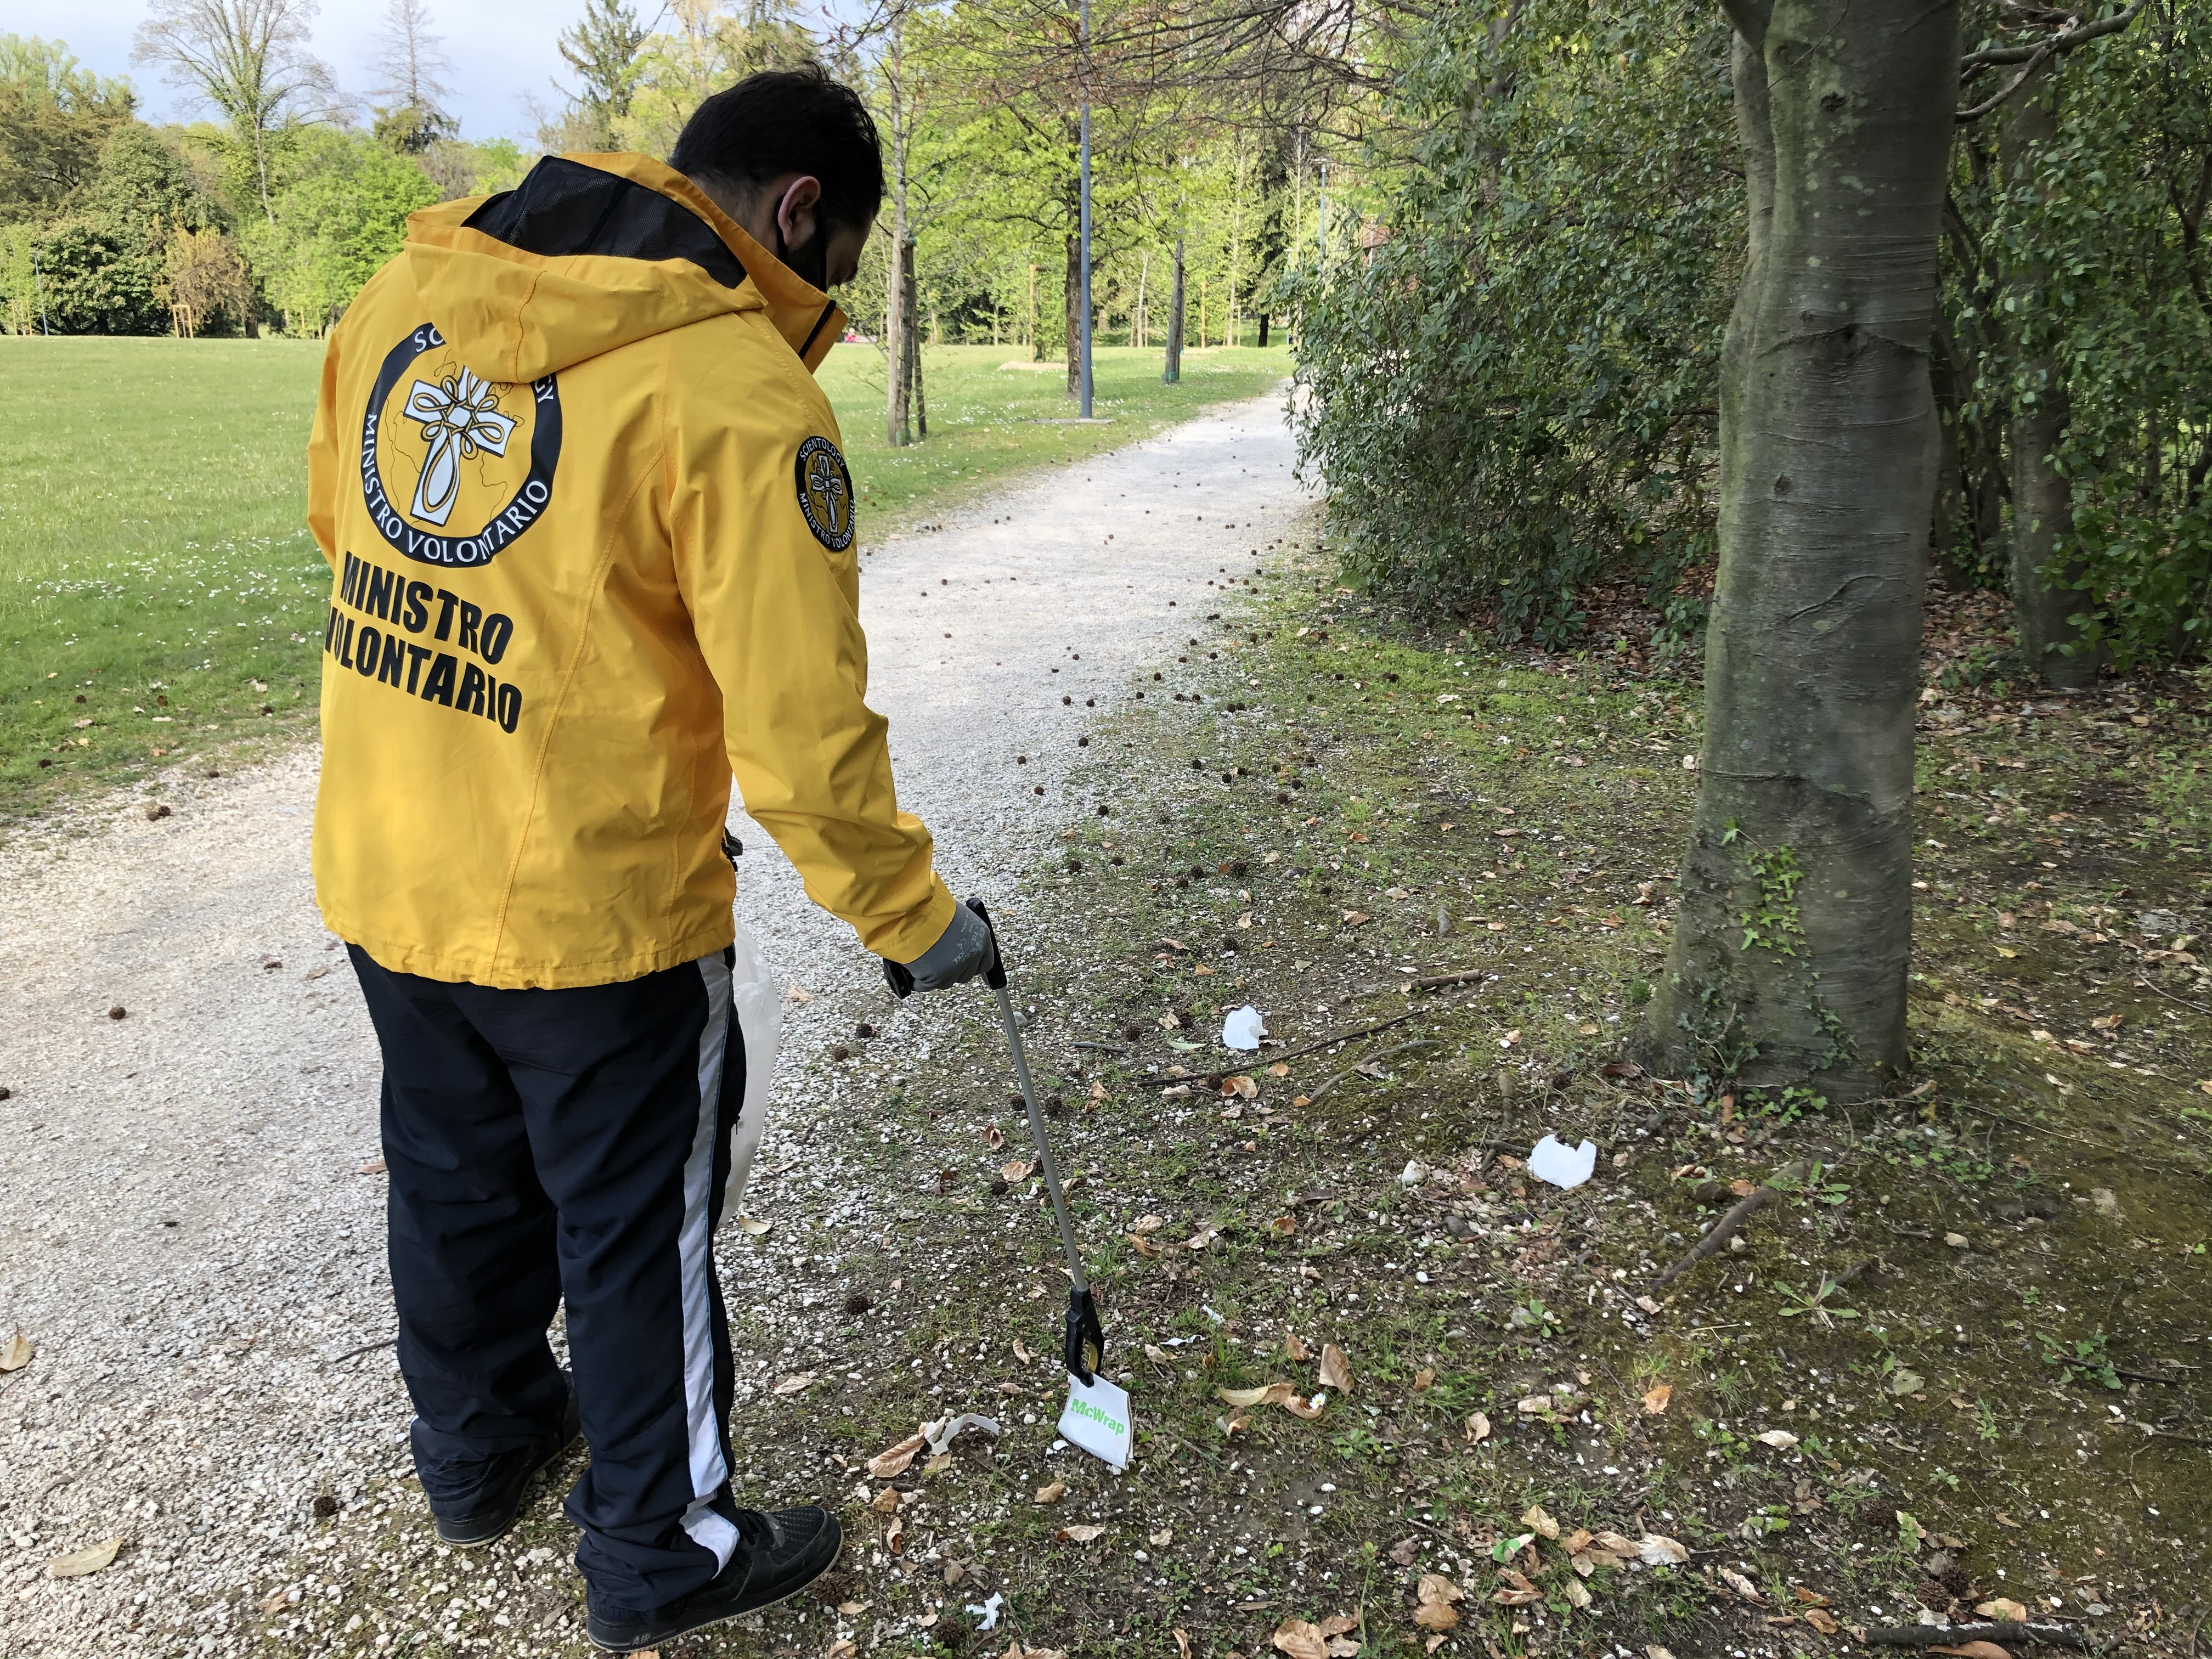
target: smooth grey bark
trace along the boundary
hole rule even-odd
[[[1643,1047],[1657,1067],[1769,1086],[1809,1084],[1832,1099],[1876,1094],[1905,1062],[1905,993],[1911,933],[1911,863],[1914,706],[1939,432],[1929,371],[1940,226],[1958,65],[1956,0],[1732,1],[1735,108],[1747,169],[1750,233],[1742,282],[1723,343],[1718,568],[1707,637],[1705,722],[1699,789],[1667,974],[1646,1017]]]
[[[1183,239],[1179,236],[1176,241],[1163,378],[1164,383],[1172,384],[1179,382],[1184,335],[1184,315],[1187,307],[1186,281]]]
[[[2081,630],[2069,618],[2093,607],[2094,598],[2081,589],[2077,563],[2062,560],[2060,549],[2071,524],[2070,481],[2051,464],[2067,428],[2071,406],[2060,365],[2039,315],[2047,303],[2050,273],[2045,262],[2033,259],[2019,269],[2011,285],[2032,334],[2021,362],[2010,443],[2012,526],[2009,576],[2020,651],[2029,667],[2053,689],[2074,690],[2094,685],[2098,676],[2098,653],[2088,648],[2063,649],[2079,643]],[[2033,180],[2040,153],[2056,140],[2058,77],[2052,64],[2033,70],[2013,108],[2000,141],[2002,163],[2007,183],[2020,188]]]

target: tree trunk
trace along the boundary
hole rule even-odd
[[[1269,343],[1269,313],[1264,311],[1258,315],[1258,330],[1256,345],[1261,349],[1266,348]]]
[[[1141,256],[1139,281],[1134,306],[1131,316],[1130,346],[1139,348],[1148,343],[1148,329],[1146,313],[1146,301],[1149,267],[1149,252]]]
[[[910,240],[906,243],[902,267],[902,313],[908,322],[904,331],[904,366],[906,384],[910,389],[916,441],[927,440],[927,410],[921,354],[920,331],[916,325],[919,312],[915,244]]]
[[[2053,468],[2050,459],[2063,439],[2070,404],[2050,337],[2057,325],[2049,314],[2049,268],[2038,259],[2021,266],[2014,286],[2024,337],[2012,432],[2012,532],[2010,576],[2019,648],[2028,666],[2055,690],[2079,690],[2095,684],[2099,666],[2096,652],[2075,646],[2081,631],[2069,618],[2093,607],[2094,599],[2081,588],[2078,562],[2062,560],[2060,547],[2071,540],[2070,481]],[[2007,182],[2017,189],[2033,181],[2041,152],[2056,139],[2058,77],[2047,66],[2038,70],[2012,109],[2002,140],[2002,170]]]
[[[1073,398],[1080,396],[1079,331],[1080,295],[1080,254],[1078,237],[1070,234],[1066,240],[1066,276],[1065,299],[1067,394]]]
[[[1179,382],[1184,337],[1184,316],[1187,302],[1183,240],[1179,236],[1176,247],[1171,297],[1166,337],[1165,362],[1163,377],[1164,383],[1173,384]]]
[[[894,139],[895,181],[893,234],[887,244],[886,316],[884,348],[887,369],[887,441],[893,447],[909,446],[913,440],[909,422],[909,383],[907,377],[908,356],[907,337],[912,326],[907,313],[909,283],[904,267],[912,245],[908,234],[902,171],[902,145]]]
[[[1958,63],[1956,0],[1779,0],[1768,17],[1758,0],[1730,0],[1735,104],[1749,196],[1749,249],[1723,357],[1718,572],[1707,641],[1705,722],[1699,788],[1667,975],[1647,1015],[1643,1043],[1656,1069],[1774,1087],[1808,1083],[1832,1099],[1877,1094],[1905,1062],[1905,982],[1910,957],[1914,705],[1938,431],[1927,362],[1936,298],[1936,252]]]

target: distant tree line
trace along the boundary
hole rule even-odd
[[[444,65],[422,0],[393,0],[380,43],[378,84],[365,108],[344,99],[306,47],[310,7],[294,0],[156,0],[138,36],[136,57],[175,82],[204,118],[157,129],[141,119],[131,85],[85,70],[61,42],[0,35],[0,331],[15,333],[231,336],[274,330],[312,336],[329,327],[371,274],[399,247],[407,214],[439,200],[477,192],[519,177],[525,157],[513,143],[469,143],[442,106]]]

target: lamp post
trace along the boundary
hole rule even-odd
[[[1081,0],[1079,16],[1080,74],[1083,81],[1079,118],[1079,417],[1087,421],[1093,417],[1091,262],[1091,204],[1090,105],[1088,92],[1089,0]]]

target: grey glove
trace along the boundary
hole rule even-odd
[[[968,981],[989,968],[994,955],[994,936],[989,925],[964,905],[957,905],[951,920],[943,934],[922,956],[904,966],[915,991],[933,991]]]

